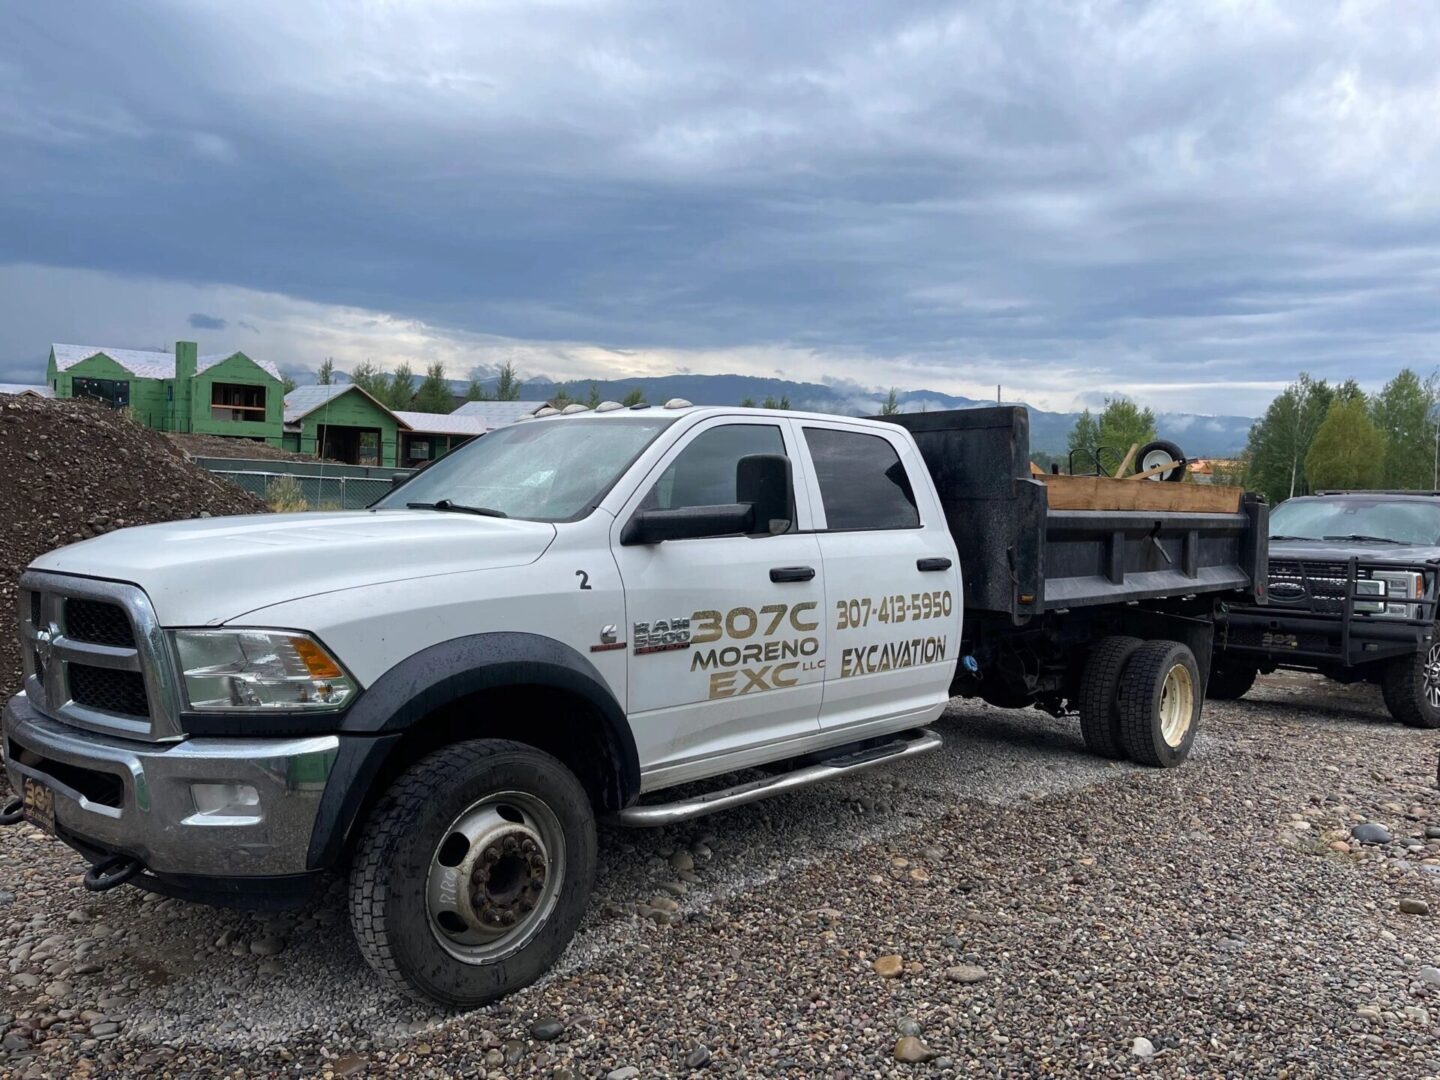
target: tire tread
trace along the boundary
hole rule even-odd
[[[1115,760],[1124,759],[1126,753],[1120,734],[1117,707],[1119,689],[1126,664],[1134,652],[1144,644],[1141,639],[1122,635],[1103,637],[1090,651],[1081,680],[1079,702],[1081,734],[1087,748],[1095,755]]]

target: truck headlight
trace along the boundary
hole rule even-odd
[[[181,630],[173,632],[189,708],[201,711],[292,710],[316,711],[341,709],[356,694],[357,684],[318,642],[306,635],[293,632],[247,629],[227,630]]]
[[[1412,571],[1371,571],[1371,578],[1384,583],[1381,590],[1382,595],[1404,599],[1418,599],[1424,595],[1424,578],[1422,574]],[[1375,613],[1399,617],[1419,617],[1419,606],[1414,604],[1390,603],[1383,605],[1375,605]],[[1356,610],[1362,610],[1357,603]]]

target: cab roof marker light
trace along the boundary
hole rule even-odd
[[[582,403],[573,403],[564,407],[561,411],[563,416],[581,412],[589,411],[589,407]]]
[[[632,411],[639,410],[645,410],[651,408],[650,404],[646,402],[640,402],[629,407]]]
[[[671,398],[665,403],[664,408],[668,409],[675,410],[693,407],[692,402],[682,398]]]
[[[595,412],[600,413],[605,413],[625,408],[622,403],[614,401],[604,401],[595,407]]]

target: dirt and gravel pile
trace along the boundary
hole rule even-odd
[[[100,405],[83,401],[0,396],[0,614],[0,692],[11,692],[19,683],[19,658],[13,619],[17,578],[37,555],[123,527],[195,517],[261,512],[267,509],[259,499],[191,463],[168,438]]]

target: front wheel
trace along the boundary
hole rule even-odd
[[[1198,728],[1203,696],[1196,660],[1190,649],[1182,643],[1165,640],[1148,641],[1133,653],[1124,669],[1119,696],[1120,735],[1128,756],[1138,764],[1169,768],[1180,765],[1188,756]]]
[[[366,961],[393,989],[450,1006],[474,1008],[533,982],[559,958],[578,925],[594,881],[596,856],[595,822],[589,800],[575,776],[553,756],[522,744],[497,740],[478,740],[445,747],[419,762],[399,778],[374,809],[355,857],[350,879],[351,923]]]
[[[1385,666],[1381,678],[1382,693],[1388,710],[1395,719],[1408,726],[1429,729],[1440,728],[1440,640],[1432,640],[1424,649],[1413,656],[1399,658],[1391,661]]]
[[[1206,692],[1207,697],[1214,700],[1239,700],[1254,686],[1258,672],[1254,666],[1217,661],[1212,667]]]

